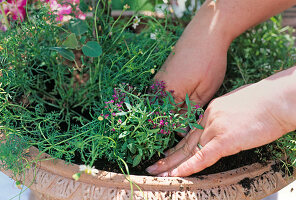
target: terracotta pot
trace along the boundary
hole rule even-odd
[[[245,199],[261,199],[271,194],[276,192],[290,183],[296,178],[295,169],[293,176],[289,176],[280,170],[280,164],[273,161],[268,162],[268,164],[264,165],[258,163],[221,173],[209,175],[200,176],[196,178],[170,178],[131,175],[129,178],[134,183],[132,191],[129,182],[123,174],[104,171],[100,171],[96,178],[83,173],[78,181],[73,180],[72,175],[78,172],[80,166],[67,164],[62,160],[48,160],[40,162],[34,167],[26,170],[25,179],[18,177],[12,177],[16,180],[20,180],[33,191],[36,200],[112,200],[131,199],[132,195],[136,199],[146,199],[150,200],[169,199],[169,200],[198,199],[240,200]],[[31,148],[30,153],[31,159],[35,158],[38,154],[37,148]],[[2,171],[9,176],[12,176],[12,172],[3,170]],[[48,154],[44,154],[39,158],[49,158]]]

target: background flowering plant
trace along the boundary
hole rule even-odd
[[[69,21],[72,17],[77,18],[83,20],[85,20],[86,16],[86,14],[81,11],[79,7],[80,3],[80,0],[68,0],[64,1],[60,0],[37,0],[34,4],[38,3],[42,5],[41,6],[47,5],[49,8],[49,12],[55,15],[56,15],[56,20],[62,22]],[[0,0],[0,17],[0,30],[4,31],[8,30],[7,29],[10,25],[9,21],[18,21],[22,22],[25,19],[26,15],[26,10],[27,0]]]

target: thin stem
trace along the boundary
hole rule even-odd
[[[7,14],[6,16],[3,6],[3,2],[1,3],[0,4],[0,8],[2,15],[4,19],[4,22],[8,29],[9,27],[10,29],[10,25],[9,22],[7,18]]]
[[[97,23],[97,13],[99,5],[101,1],[102,0],[99,0],[96,6],[94,18],[94,26],[96,34],[97,41],[99,42],[98,32]]]

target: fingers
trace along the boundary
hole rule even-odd
[[[175,168],[171,170],[166,171],[158,175],[159,176],[166,177],[170,176],[177,177],[175,176],[181,177],[188,176],[192,174],[196,173],[212,165],[218,161],[218,160],[223,156],[219,153],[222,152],[222,148],[223,148],[219,140],[215,139],[212,140],[204,146],[201,150],[197,150],[195,154],[193,155],[188,159],[183,162]]]
[[[189,134],[187,133],[190,131],[190,127],[188,126],[185,128],[180,128],[186,132],[186,133],[176,131],[177,135],[181,136],[179,137],[184,137]]]
[[[196,143],[197,144],[200,138],[203,131],[199,129],[195,129],[190,131],[189,131],[187,135],[174,147],[165,152],[166,157],[169,156],[184,146],[186,142],[191,141],[196,137],[195,139]]]
[[[196,154],[197,150],[198,152],[197,144],[199,140],[202,130],[198,129],[197,129],[189,133],[176,147],[175,150],[172,150],[167,153],[171,155],[165,158],[160,160],[153,165],[147,168],[146,171],[152,175],[156,175],[178,166],[181,162],[185,161],[189,158]]]

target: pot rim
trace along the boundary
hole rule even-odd
[[[82,173],[78,181],[83,183],[92,184],[97,186],[112,187],[126,189],[130,189],[130,182],[126,179],[128,178],[136,185],[140,187],[143,190],[164,190],[168,191],[173,190],[180,190],[180,188],[184,188],[192,190],[201,189],[205,189],[211,187],[218,187],[222,185],[229,185],[236,184],[248,177],[258,177],[268,173],[270,171],[277,165],[277,161],[271,160],[265,164],[256,163],[231,170],[223,172],[207,175],[203,175],[196,177],[161,177],[138,175],[131,175],[127,176],[123,174],[99,170],[99,171],[96,177]],[[33,160],[37,158],[37,160],[48,159],[37,163],[37,170],[41,169],[53,174],[65,177],[73,180],[72,176],[79,171],[79,165],[75,164],[66,164],[66,162],[60,159],[48,160],[51,157],[45,153],[39,154],[39,150],[35,147],[30,147],[29,154]],[[293,181],[296,177],[296,169],[291,177],[286,177],[281,170],[277,171],[274,171],[274,174],[278,173],[287,180],[286,185]],[[138,190],[138,188],[134,186],[134,190]],[[208,181],[210,180],[216,180],[214,181]]]

